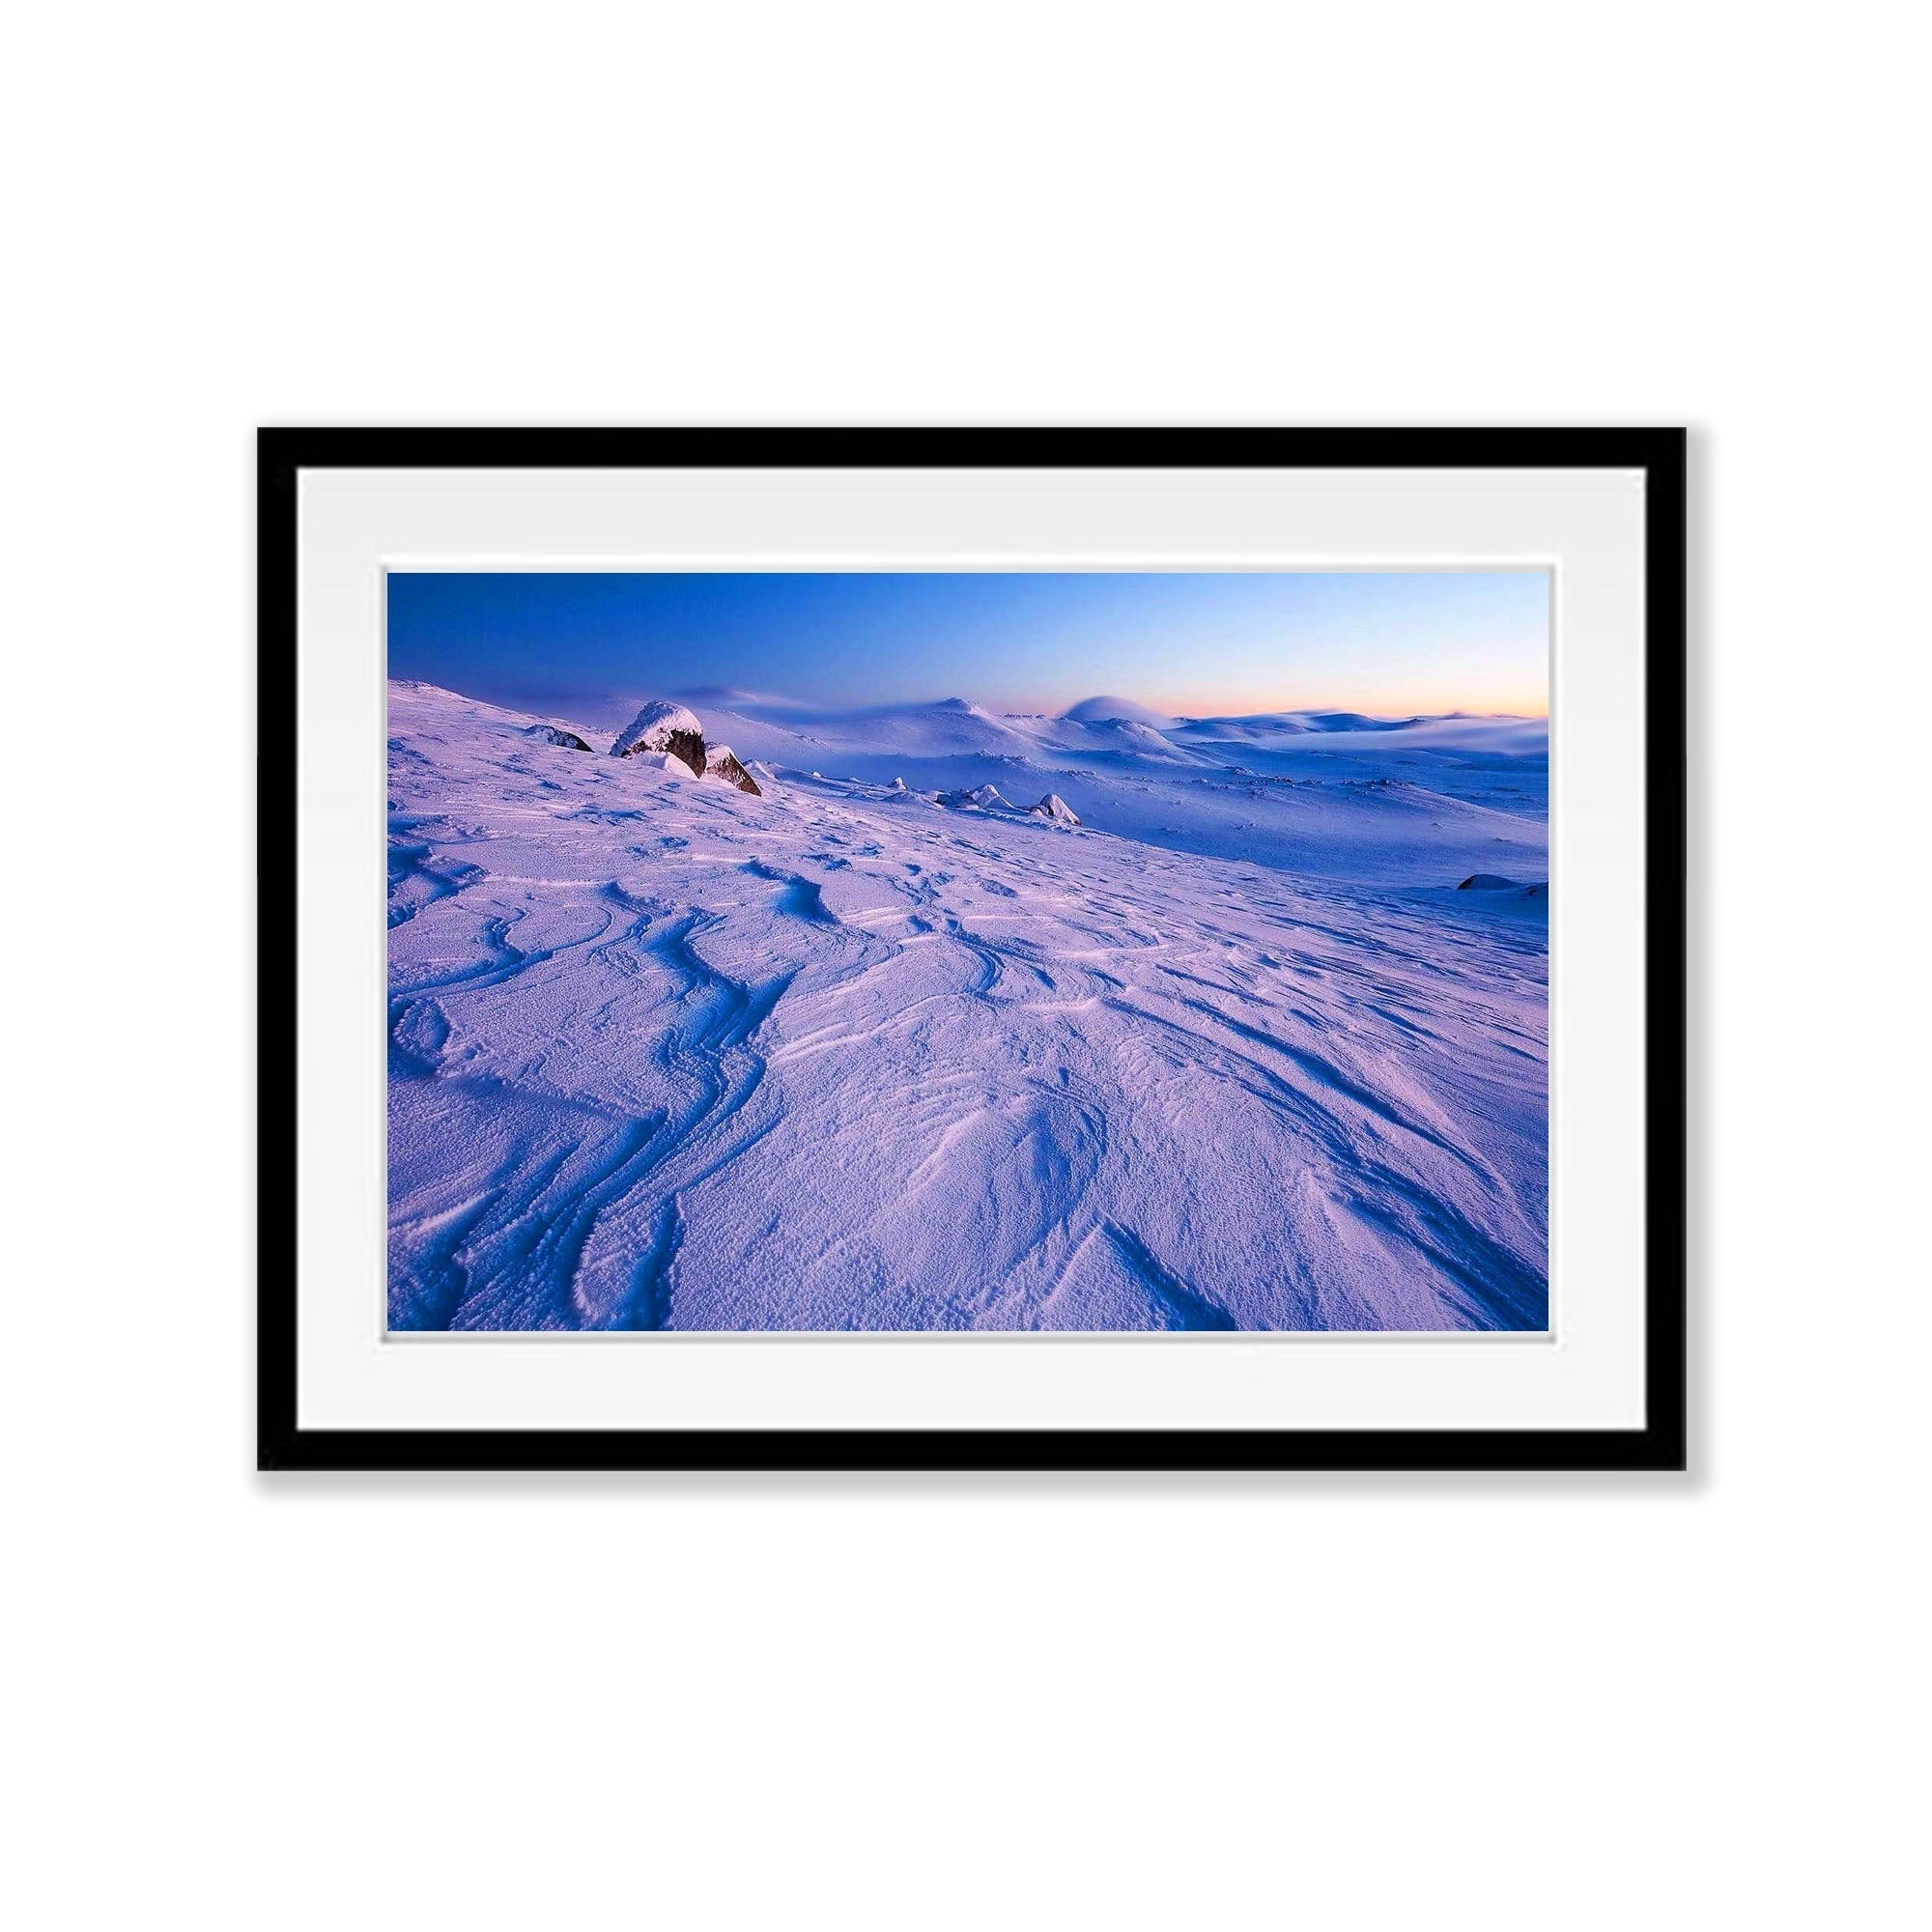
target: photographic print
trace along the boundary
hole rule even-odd
[[[1548,579],[1543,569],[1371,571],[388,573],[388,1325],[391,1331],[1013,1332],[1542,1331],[1548,1325]]]

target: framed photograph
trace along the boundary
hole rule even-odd
[[[261,1467],[1682,1468],[1686,1452],[1684,1190],[1685,441],[1681,430],[270,430],[259,434]]]

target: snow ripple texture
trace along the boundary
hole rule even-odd
[[[1515,812],[1352,763],[1271,777],[1252,727],[1229,753],[1195,726],[1144,760],[1073,719],[1058,734],[1024,727],[1027,798],[1057,790],[1078,807],[1080,831],[1029,813],[949,808],[893,781],[918,734],[896,724],[877,770],[836,779],[779,762],[765,797],[528,736],[529,719],[426,686],[390,686],[389,1044],[389,1325],[411,1329],[1539,1329],[1547,1324],[1547,932],[1543,895],[1454,892],[1477,868],[1538,884],[1548,875],[1542,809]],[[943,742],[918,776],[952,795],[1020,770],[1009,749],[994,766]],[[1478,787],[1542,783],[1540,760],[1465,762],[1464,730],[1442,758]],[[841,758],[817,728],[816,768],[865,767],[867,746]],[[764,757],[754,720],[731,718],[732,741]]]

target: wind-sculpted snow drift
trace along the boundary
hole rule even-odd
[[[390,686],[389,1320],[393,1328],[1332,1329],[1541,1328],[1547,1321],[1547,895],[1458,887],[1481,874],[1537,888],[1547,877],[1543,752],[1520,721],[1430,721],[1383,731],[1290,720],[1178,721],[1145,755],[1106,719],[1007,720],[959,704],[787,721],[707,707],[701,729],[758,766],[762,796],[665,754],[595,757],[528,730],[535,720],[421,685]]]

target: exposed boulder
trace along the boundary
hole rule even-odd
[[[1070,828],[1080,826],[1081,820],[1058,794],[1048,793],[1028,809],[1030,813],[1043,816],[1053,823]]]
[[[720,779],[753,796],[762,796],[761,789],[745,767],[725,745],[707,749],[704,770],[706,776]]]
[[[562,727],[537,723],[525,728],[525,735],[554,747],[584,752],[589,752],[592,748],[579,735]]]
[[[1478,872],[1467,877],[1457,886],[1457,891],[1511,891],[1517,888],[1518,882],[1500,875]]]
[[[707,762],[701,724],[696,715],[682,705],[662,699],[647,701],[613,744],[611,755],[626,758],[643,753],[663,753],[684,764],[694,777],[702,776]]]

